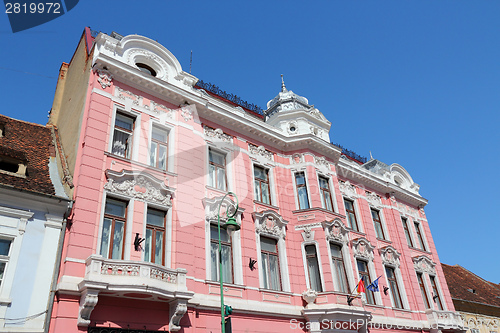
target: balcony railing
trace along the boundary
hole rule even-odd
[[[447,329],[464,330],[464,324],[462,319],[458,313],[450,311],[441,311],[429,309],[426,312],[427,318],[432,328],[439,329]]]

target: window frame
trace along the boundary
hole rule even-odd
[[[309,271],[308,258],[315,258],[319,280],[319,286],[321,290],[314,289],[318,292],[323,292],[325,289],[323,276],[323,272],[319,252],[319,247],[316,241],[312,241],[314,242],[309,241],[302,244],[302,251],[307,287],[313,290],[310,269]],[[306,248],[310,246],[314,247],[314,254],[308,254]]]
[[[13,248],[14,239],[13,239],[9,237],[0,236],[0,241],[4,240],[9,242],[9,246],[8,251],[6,255],[0,255],[0,266],[3,262],[5,264],[3,268],[3,270],[1,270],[0,286],[0,290],[2,289],[5,284],[4,282],[6,278],[7,272],[9,268],[9,263],[11,259]]]
[[[437,309],[440,311],[444,311],[445,309],[444,304],[442,300],[437,280],[437,278],[435,275],[429,274],[429,279],[430,281],[433,294],[432,297],[432,301],[437,305]],[[435,299],[434,296],[438,296]]]
[[[208,186],[215,189],[222,191],[228,191],[228,179],[227,172],[228,168],[227,159],[227,153],[221,151],[213,148],[209,146],[208,153]],[[218,170],[222,168],[224,175],[224,188],[222,189],[218,187]],[[223,158],[223,165],[215,163],[211,161],[211,153],[221,155]],[[210,165],[214,165],[215,175],[215,179],[211,179]]]
[[[355,205],[355,201],[351,199],[344,197],[343,196],[345,214],[346,216],[346,221],[350,224],[346,227],[350,230],[357,232],[361,232],[360,225],[360,223],[358,223],[358,218]],[[355,223],[355,227],[357,228],[353,228],[351,222],[350,218],[348,217],[348,213],[351,213],[354,217]],[[349,211],[346,206],[346,202],[350,202],[352,205],[352,211]]]
[[[424,305],[425,309],[430,309],[432,308],[429,300],[428,295],[427,289],[424,278],[424,273],[416,271],[417,281],[419,285],[421,296],[424,302]]]
[[[414,248],[412,236],[411,231],[408,224],[408,218],[401,216],[401,219],[406,240],[409,247]]]
[[[388,265],[384,265],[385,274],[386,274],[387,283],[389,287],[391,298],[392,304],[394,308],[400,309],[404,309],[405,307],[400,285],[399,284],[396,270],[395,268]],[[389,272],[390,270],[392,273],[392,277],[390,277]],[[399,303],[395,301],[397,300],[400,302]],[[397,299],[396,298],[397,295]]]
[[[149,149],[149,165],[154,168],[165,171],[169,171],[169,165],[170,141],[169,134],[170,130],[166,129],[160,127],[153,123],[150,134]],[[161,146],[164,146],[166,151],[165,158],[165,168],[159,168],[159,150]],[[153,137],[155,130],[160,132],[165,135],[166,142],[163,142]],[[156,144],[154,165],[151,164],[152,151],[153,143]]]
[[[134,148],[136,135],[135,134],[136,125],[138,121],[138,116],[126,111],[121,108],[117,107],[115,111],[113,119],[112,134],[110,140],[110,147],[109,151],[112,155],[120,157],[125,159],[132,160],[136,152]],[[119,154],[114,151],[114,146],[116,131],[129,134],[127,142],[129,146],[125,148],[125,155],[123,156]],[[116,122],[119,116],[132,120],[131,130],[118,126],[118,128]]]
[[[427,249],[424,236],[423,234],[423,230],[421,228],[421,223],[417,221],[413,221],[418,242],[419,242],[420,247],[419,249],[423,251],[427,251]]]
[[[145,240],[144,245],[145,249],[147,242],[147,230],[153,230],[152,235],[151,254],[150,252],[151,257],[148,261],[145,256],[147,251],[144,249],[144,261],[154,263],[160,265],[165,266],[166,258],[166,253],[167,231],[167,212],[148,206],[146,209],[146,218],[145,229],[146,231],[144,235]],[[162,251],[162,263],[157,263],[152,260],[155,255],[156,235],[156,231],[160,230],[164,232]],[[162,213],[163,217],[163,227],[155,226],[157,225],[148,224],[148,216],[150,210],[153,211]]]
[[[261,267],[265,266],[262,260],[262,254],[271,255],[276,257],[277,261],[277,267],[278,271],[277,274],[279,282],[279,289],[274,289],[270,288],[271,282],[268,275],[265,274],[265,270],[261,268],[263,281],[263,288],[267,290],[280,291],[284,290],[282,278],[282,271],[280,259],[279,243],[279,239],[274,238],[266,235],[260,235],[259,238],[260,249],[259,258],[261,263]],[[266,250],[263,250],[261,245],[262,243],[262,238],[268,239],[277,243],[275,244],[276,250],[276,254]],[[267,267],[267,272],[271,272],[270,267]],[[269,260],[266,262],[270,262]]]
[[[101,222],[100,235],[99,244],[100,242],[99,254],[107,259],[114,259],[125,260],[125,253],[127,233],[127,224],[129,212],[128,213],[129,206],[129,202],[125,200],[109,196],[104,199],[103,212]],[[116,216],[119,221],[123,222],[123,234],[122,245],[121,258],[112,258],[112,250],[114,241],[115,221]],[[124,217],[121,217],[109,214],[106,213],[106,205],[108,200],[122,203],[125,205],[124,210]],[[102,255],[103,243],[103,235],[104,221],[106,218],[111,219],[111,224],[109,241],[107,252],[107,256]]]
[[[349,294],[351,290],[348,273],[349,269],[346,265],[347,263],[344,257],[344,250],[345,244],[330,241],[328,242],[329,250],[330,262],[332,266],[332,272],[334,284],[334,291],[342,293]],[[344,291],[341,285],[340,280],[338,275],[339,273],[337,267],[336,262],[341,262],[343,270],[346,286],[343,286],[348,288]],[[331,246],[338,246],[340,249],[340,257],[334,257],[331,250]]]
[[[332,193],[330,183],[330,178],[323,176],[318,174],[318,185],[323,208],[332,212],[336,212]],[[328,209],[326,203],[325,194],[323,193],[328,193],[329,197],[329,201],[332,209]],[[327,188],[323,188],[321,185],[321,180],[324,180],[326,184]]]
[[[298,210],[310,209],[311,208],[311,204],[309,196],[309,191],[306,173],[306,170],[301,170],[303,171],[298,171],[293,173],[295,189],[296,198],[297,200],[297,204]],[[301,207],[301,203],[300,199],[299,190],[303,188],[305,190],[307,202],[307,207]],[[299,185],[297,182],[297,176],[299,175],[302,174],[304,180],[304,184]]]
[[[374,225],[374,227],[377,239],[387,241],[388,239],[385,232],[384,227],[382,220],[381,211],[372,207],[370,207],[370,211]],[[380,228],[380,232],[382,233],[381,238],[377,227],[377,223],[378,223]],[[373,214],[376,213],[378,217],[378,220],[375,219]]]
[[[210,242],[209,240],[210,246],[210,250],[212,249],[212,245],[215,244],[216,250],[216,262],[215,267],[212,266],[212,261],[210,261],[210,280],[216,282],[220,282],[220,276],[219,267],[220,260],[219,255],[219,238],[215,239],[211,237],[212,235],[212,228],[217,229],[218,234],[218,225],[214,223],[210,223],[209,226]],[[223,283],[234,284],[235,279],[234,264],[233,237],[228,235],[229,239],[228,242],[221,240],[221,248],[225,246],[229,248],[230,267],[230,271],[231,281],[223,281]],[[222,228],[220,229],[221,234],[226,231]],[[216,279],[214,281],[213,276],[215,270]]]
[[[373,305],[377,305],[377,303],[374,292],[370,290],[366,289],[372,282],[371,274],[369,264],[369,262],[365,260],[358,258],[356,258],[356,265],[358,273],[359,279],[363,279],[364,284],[365,282],[365,286],[366,292],[365,290],[366,300],[367,304]],[[365,264],[366,270],[367,271],[360,271],[358,262],[362,262]],[[367,277],[368,281],[365,281],[365,277]],[[371,299],[373,302],[372,304],[370,301]]]
[[[271,174],[270,169],[260,165],[254,163],[253,168],[253,188],[254,196],[255,200],[263,204],[269,205],[273,205],[273,200],[271,190]],[[267,184],[267,187],[269,202],[264,202],[262,199],[262,184]],[[266,181],[256,177],[255,174],[257,168],[263,170],[267,177],[267,183]],[[256,185],[257,181],[259,184],[259,188],[260,198],[257,197],[256,189]]]

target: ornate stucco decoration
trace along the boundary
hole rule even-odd
[[[132,104],[137,106],[141,106],[142,104],[143,97],[135,94],[131,92],[116,86],[115,87],[115,95],[120,99],[124,100],[128,98],[132,100]]]
[[[170,304],[170,310],[171,318],[169,324],[169,332],[178,331],[181,329],[180,322],[182,318],[187,311],[187,301],[185,300],[177,300],[171,303]]]
[[[288,123],[287,130],[288,134],[292,135],[300,133],[299,132],[299,130],[298,125],[296,121],[291,121]]]
[[[314,303],[318,295],[317,291],[310,289],[308,289],[302,293],[302,298],[306,301],[307,305]]]
[[[304,241],[313,241],[314,239],[315,231],[313,230],[311,225],[306,225],[303,227],[303,231],[301,234],[303,238]]]
[[[337,218],[331,221],[326,221],[322,222],[322,226],[325,231],[327,241],[332,242],[336,242],[346,244],[349,240],[348,236],[349,232],[345,226],[340,219]]]
[[[225,142],[231,142],[231,136],[224,133],[222,129],[219,128],[215,129],[207,126],[204,126],[204,134],[206,137]]]
[[[187,106],[183,106],[181,109],[181,115],[185,121],[186,122],[187,122],[192,119],[193,111]]]
[[[366,192],[366,198],[370,206],[371,206],[378,209],[382,208],[382,204],[381,197],[374,193],[367,191]]]
[[[212,223],[217,224],[218,222],[218,212],[221,201],[224,196],[220,196],[212,198],[203,198],[203,204],[205,208],[205,218],[208,223]],[[229,208],[230,213],[234,212],[236,205],[235,201],[234,201],[227,196],[224,201],[221,208],[221,222],[225,223],[226,219],[225,211]],[[236,217],[240,216],[244,212],[244,208],[239,207],[237,213]],[[239,224],[239,219],[237,219],[237,220]]]
[[[251,144],[249,144],[249,150],[250,154],[263,157],[268,160],[271,161],[273,160],[273,155],[270,151],[266,150],[264,146],[258,146]]]
[[[354,256],[358,258],[364,259],[369,261],[373,259],[374,256],[373,251],[375,247],[371,245],[371,244],[366,238],[362,237],[352,240],[352,244],[354,252]]]
[[[168,72],[167,70],[169,66],[167,64],[164,60],[154,53],[148,50],[144,49],[132,49],[127,52],[127,62],[132,66],[137,67],[136,63],[144,63],[153,68],[157,73],[156,77],[163,80],[168,81]]]
[[[82,294],[80,300],[79,315],[77,323],[78,326],[82,326],[84,327],[89,326],[90,322],[90,316],[98,301],[98,296],[99,290],[86,289]]]
[[[386,265],[390,265],[395,267],[399,267],[400,263],[399,259],[401,255],[395,248],[389,245],[382,248],[378,250],[381,256],[383,264]]]
[[[340,181],[339,184],[339,189],[342,194],[346,197],[351,199],[355,199],[359,197],[358,196],[356,192],[356,187],[348,181],[342,182],[344,181]]]
[[[265,234],[278,237],[284,239],[286,235],[286,225],[289,223],[283,219],[281,215],[272,210],[264,210],[266,211],[252,213],[252,216],[255,222],[255,226],[257,234]]]
[[[298,164],[303,162],[304,160],[303,154],[299,153],[294,153],[291,158],[292,164]]]
[[[314,158],[315,164],[316,164],[321,167],[321,166],[328,167],[329,167],[330,163],[327,161],[325,157],[321,156],[320,157],[314,156]]]
[[[435,268],[436,264],[431,259],[424,255],[420,255],[422,256],[413,257],[412,259],[414,264],[414,269],[419,272],[432,274],[433,275],[437,274]]]
[[[111,84],[113,77],[109,71],[100,69],[97,69],[98,77],[98,82],[101,86],[103,90],[104,89],[111,86]]]
[[[143,172],[128,170],[123,170],[120,172],[110,170],[106,170],[107,183],[104,185],[104,189],[109,192],[127,196],[139,200],[168,207],[172,206],[171,198],[175,190],[165,185],[163,181],[158,179],[147,172]]]

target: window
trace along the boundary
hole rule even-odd
[[[316,290],[316,291],[320,292],[324,291],[322,289],[320,273],[319,265],[316,250],[316,245],[306,245],[305,248],[307,266],[309,278],[310,285],[310,289]]]
[[[222,228],[220,233],[221,245],[222,267],[222,274],[223,282],[228,283],[233,283],[232,255],[232,251],[231,240],[227,232]],[[218,225],[210,225],[211,243],[211,281],[219,281],[219,248]]]
[[[308,209],[309,207],[309,203],[307,190],[305,176],[304,172],[299,172],[295,174],[295,177],[297,193],[297,194],[299,205],[299,209]]]
[[[117,200],[107,199],[105,206],[105,213],[104,217],[101,241],[101,255],[106,258],[115,259],[123,259],[123,251],[124,237],[126,218],[126,203]]]
[[[130,158],[131,147],[132,143],[132,135],[134,124],[134,120],[133,118],[120,113],[116,114],[112,146],[112,153],[121,157]]]
[[[427,294],[424,283],[422,273],[417,273],[417,277],[420,288],[421,293],[423,301],[424,301],[424,305],[426,309],[430,309],[430,306]]]
[[[151,138],[150,151],[150,166],[167,171],[167,154],[168,136],[167,132],[153,127]]]
[[[349,228],[350,228],[355,231],[359,231],[357,221],[356,215],[354,207],[354,202],[350,200],[344,198],[345,209],[346,211],[346,216]]]
[[[149,66],[145,64],[141,63],[136,63],[136,65],[139,69],[141,71],[147,74],[154,76],[158,75],[157,74],[155,70]]]
[[[443,306],[441,300],[437,286],[436,281],[434,276],[430,275],[429,277],[430,279],[433,292],[433,299],[436,304],[437,304],[438,310],[443,310]]]
[[[385,268],[389,286],[390,287],[391,295],[392,300],[395,307],[398,308],[403,309],[401,297],[395,273],[394,268],[385,266]]]
[[[261,249],[262,271],[264,286],[265,289],[270,289],[280,291],[281,289],[281,284],[279,262],[278,253],[277,240],[261,236]]]
[[[374,224],[377,237],[378,238],[384,240],[385,240],[385,236],[384,233],[380,216],[379,211],[375,210],[376,209],[371,209],[371,213]]]
[[[226,163],[226,159],[224,154],[217,152],[209,148],[209,186],[225,191],[226,189],[226,173],[225,169]]]
[[[407,219],[405,217],[401,217],[402,222],[406,239],[409,246],[412,247],[413,247],[413,243],[410,234],[407,222]]]
[[[360,279],[362,279],[366,288],[367,287],[371,284],[371,280],[370,275],[368,270],[368,266],[367,262],[361,260],[357,260],[357,265]],[[375,305],[375,302],[374,295],[373,291],[366,289],[365,293],[367,302],[369,304]]]
[[[342,248],[340,245],[331,243],[330,246],[333,268],[335,276],[336,281],[336,285],[339,291],[345,293],[350,293],[349,289],[347,277],[344,263],[342,253]]]
[[[148,209],[147,214],[145,245],[144,244],[145,249],[144,260],[157,264],[164,265],[165,237],[165,213],[161,211],[150,209]]]
[[[11,245],[11,240],[1,239],[0,240],[0,286],[2,285],[4,278],[4,273],[10,257],[9,258]]]
[[[324,208],[330,211],[334,211],[333,207],[330,189],[329,188],[329,183],[327,178],[323,177],[320,176],[319,179],[320,191],[322,202]]]
[[[414,222],[415,229],[417,234],[418,242],[419,240],[420,249],[426,251],[425,245],[421,231],[420,226],[421,225],[417,222]]]
[[[255,182],[254,187],[256,200],[266,204],[271,204],[270,198],[269,183],[268,170],[258,166],[254,166],[254,174]]]

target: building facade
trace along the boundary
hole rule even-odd
[[[232,332],[298,332],[366,331],[375,332],[429,330],[459,331],[463,328],[453,306],[423,208],[428,202],[418,194],[419,187],[402,166],[373,160],[363,163],[330,142],[330,121],[306,99],[287,89],[283,81],[281,88],[263,111],[183,71],[178,61],[165,47],[150,39],[139,35],[93,34],[86,28],[70,64],[63,64],[49,121],[58,127],[74,187],[65,185],[75,202],[71,218],[73,227],[67,231],[50,332],[99,332],[108,328],[152,331],[217,332],[221,326],[219,276],[223,276],[225,303],[233,307]],[[232,235],[221,234],[222,252],[218,252],[217,216],[221,207],[232,210],[241,229]],[[367,293],[348,302],[348,296],[356,287],[361,277],[367,285],[379,278],[380,291]],[[237,195],[224,197],[229,190]]]
[[[461,266],[457,265],[452,266],[450,265],[442,264],[444,274],[447,281],[454,306],[456,311],[461,315],[467,329],[467,333],[496,333],[500,332],[500,285],[485,280]]]
[[[66,195],[61,184],[58,174],[56,130],[52,127],[48,127],[17,120],[0,115],[0,332],[43,332],[48,323],[46,314],[50,309],[55,295],[50,292],[56,285],[54,279],[62,245],[63,230],[66,224],[65,219],[71,206],[71,202]]]

